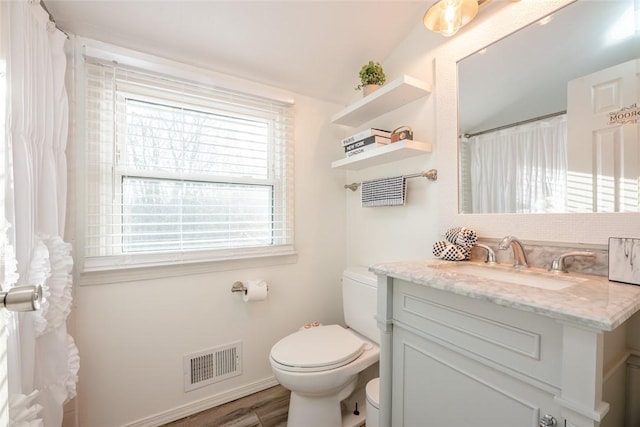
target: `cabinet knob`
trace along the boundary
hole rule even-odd
[[[557,424],[557,420],[553,416],[549,414],[545,414],[540,420],[539,425],[539,427],[549,427],[556,426]]]

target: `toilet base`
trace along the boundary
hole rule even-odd
[[[359,427],[365,425],[366,417],[366,404],[362,403],[365,396],[360,396],[359,390],[357,388],[353,395],[343,401],[341,405],[342,409],[342,427]],[[358,415],[354,414],[355,405],[348,401],[357,398],[358,405]],[[354,395],[358,395],[357,397]]]
[[[343,414],[342,423],[342,427],[360,427],[365,425],[366,417],[365,409],[363,409],[358,416],[354,415],[353,413],[349,413]]]
[[[331,398],[304,397],[292,392],[291,394],[287,427],[359,427],[365,425],[366,419],[366,385],[370,380],[379,376],[379,365],[377,362],[357,375],[357,379],[342,390],[339,396]],[[358,415],[354,414],[356,403],[358,408]],[[309,407],[318,404],[318,408]],[[327,414],[331,414],[331,418],[327,418]]]
[[[342,412],[342,427],[359,427],[365,425],[367,408],[366,401],[366,386],[373,378],[377,378],[379,375],[379,364],[376,363],[360,373],[358,377],[358,382],[354,391],[346,398],[341,402]],[[354,414],[356,404],[357,402],[358,415]]]
[[[295,396],[291,394],[294,402],[293,414],[291,411],[291,402],[287,423],[287,427],[325,427],[329,426],[342,427],[360,427],[364,425],[366,420],[366,404],[362,405],[358,404],[358,415],[354,414],[354,410],[350,407],[338,404],[337,406],[332,402],[326,402],[323,404],[313,398],[313,411],[309,411],[308,400],[306,403],[304,396]],[[296,410],[296,408],[306,408],[302,410]],[[321,411],[319,414],[316,410]],[[337,412],[341,409],[341,413]]]
[[[357,376],[354,376],[337,395],[315,396],[307,396],[291,391],[287,423],[287,427],[342,427],[342,420],[341,401],[352,393],[356,386],[357,382]]]

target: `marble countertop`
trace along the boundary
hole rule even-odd
[[[385,263],[372,265],[368,268],[376,274],[404,280],[431,288],[469,297],[488,301],[501,305],[538,314],[604,331],[611,331],[622,324],[640,309],[640,286],[611,282],[606,277],[573,273],[559,277],[576,283],[562,289],[552,290],[480,277],[455,271],[457,266],[474,265],[480,268],[489,268],[478,262],[452,262],[433,259]],[[553,281],[553,276],[540,269],[540,276],[548,275]],[[512,267],[501,264],[498,268],[505,270]]]

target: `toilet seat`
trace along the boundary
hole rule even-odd
[[[315,372],[333,369],[346,365],[360,356],[366,348],[366,343],[347,330],[338,325],[327,325],[299,331],[283,338],[272,347],[271,354],[272,360],[278,364],[280,369],[297,372]]]

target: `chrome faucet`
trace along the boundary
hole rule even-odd
[[[511,247],[513,254],[513,258],[514,262],[513,265],[515,268],[528,267],[528,264],[525,252],[522,243],[514,236],[509,235],[509,236],[504,237],[497,247],[501,250],[506,250]]]
[[[595,253],[587,251],[572,251],[574,252],[569,252],[556,256],[553,260],[549,271],[555,273],[565,273],[567,272],[565,263],[565,259],[569,257],[573,257],[577,256],[584,257],[595,257]]]
[[[485,263],[491,264],[495,264],[496,262],[496,257],[494,252],[490,247],[483,244],[476,244],[475,247],[481,248],[485,250],[486,252]]]

